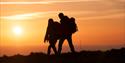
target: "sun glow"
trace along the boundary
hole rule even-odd
[[[16,27],[13,28],[13,30],[14,34],[19,35],[23,34],[22,33],[22,31],[21,27],[16,26]]]

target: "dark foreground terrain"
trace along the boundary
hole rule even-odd
[[[120,48],[122,49],[114,49],[110,50],[103,52],[105,51],[101,52],[103,51],[83,51],[75,53],[64,53],[60,56],[51,55],[49,56],[43,53],[31,53],[31,54],[27,56],[17,55],[9,57],[7,56],[0,57],[0,63],[125,63],[125,48]]]

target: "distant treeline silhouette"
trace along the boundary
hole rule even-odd
[[[53,54],[54,55],[49,55],[42,53],[31,53],[31,54],[27,56],[19,55],[20,54],[12,56],[9,57],[4,55],[3,57],[0,57],[0,63],[125,63],[125,48],[120,48],[122,49],[113,49],[105,51],[83,51],[75,53],[64,53],[59,56],[57,56]]]

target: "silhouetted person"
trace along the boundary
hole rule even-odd
[[[63,43],[66,38],[68,41],[69,47],[70,45],[70,50],[74,53],[75,52],[74,47],[72,41],[72,34],[74,33],[72,29],[70,28],[72,28],[71,21],[71,20],[75,21],[75,19],[73,18],[69,18],[62,13],[58,13],[60,14],[58,15],[60,19],[61,27],[62,31],[62,35],[59,40],[58,51],[59,54],[61,54],[62,46]],[[76,31],[77,31],[77,30],[76,29]]]
[[[59,30],[58,28],[60,28],[60,24],[58,22],[54,22],[53,19],[49,19],[48,21],[48,25],[46,33],[44,40],[45,43],[46,41],[49,42],[50,45],[48,46],[48,50],[47,54],[50,55],[51,49],[52,47],[56,55],[57,53],[57,51],[55,45],[57,41],[57,39],[59,38],[59,34],[58,31],[59,33],[58,29]]]

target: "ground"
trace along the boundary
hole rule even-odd
[[[54,55],[50,55],[50,56],[43,53],[32,53],[26,56],[20,55],[20,54],[12,56],[9,57],[5,55],[2,57],[0,57],[0,63],[125,63],[125,48],[120,48],[122,49],[113,49],[105,51],[83,51],[75,53],[64,53],[59,56]]]

